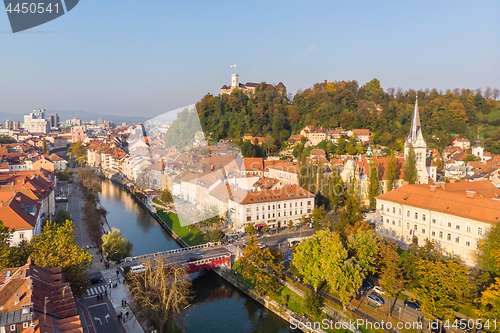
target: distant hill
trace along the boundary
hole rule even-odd
[[[75,117],[75,116],[83,121],[97,120],[99,117],[105,120],[111,121],[117,123],[125,122],[128,123],[134,123],[145,122],[150,118],[146,117],[134,116],[130,117],[118,115],[102,115],[90,112],[79,110],[52,110],[46,109],[46,115],[50,115],[52,113],[59,113],[60,123]],[[24,114],[17,114],[2,112],[0,112],[0,121],[4,122],[5,119],[23,121]]]

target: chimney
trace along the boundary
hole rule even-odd
[[[475,198],[476,192],[474,191],[468,191],[467,189],[466,194],[466,198],[473,199]]]
[[[409,182],[407,181],[403,181],[402,184],[402,186],[409,185]]]
[[[436,192],[436,186],[434,185],[430,185],[430,192]]]

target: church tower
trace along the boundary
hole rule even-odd
[[[232,78],[231,83],[231,87],[234,88],[239,87],[239,74],[232,74],[231,76]]]
[[[473,148],[472,146],[472,154],[480,158],[480,161],[483,161],[483,147],[481,147],[481,141],[479,135],[479,128],[478,130],[477,139],[475,140],[475,144]]]
[[[426,142],[423,136],[420,120],[419,114],[418,101],[418,97],[417,95],[415,106],[410,132],[408,138],[405,143],[405,157],[406,159],[411,145],[415,151],[416,161],[416,166],[418,177],[417,181],[421,184],[427,184],[428,180],[429,174],[426,167]]]

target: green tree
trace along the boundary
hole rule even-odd
[[[415,151],[412,145],[410,145],[407,155],[405,157],[403,169],[404,176],[404,180],[409,182],[411,184],[415,184],[417,180],[418,176],[416,165],[416,158]]]
[[[4,225],[2,220],[0,220],[0,268],[6,268],[10,267],[11,261],[9,247],[10,249],[10,241],[12,237],[15,230],[13,228],[12,230],[8,228],[8,227]]]
[[[120,262],[120,260],[131,255],[133,244],[125,239],[121,234],[120,229],[113,228],[112,231],[106,234],[102,235],[102,249],[103,253],[106,253],[118,263]]]
[[[85,146],[81,141],[77,141],[76,143],[71,144],[68,150],[68,154],[67,155],[72,158],[74,158],[77,164],[82,165],[86,163],[87,161],[87,150]]]
[[[257,231],[257,230],[254,225],[255,224],[250,223],[245,226],[245,232],[249,234],[250,235],[254,235]]]
[[[173,202],[173,198],[171,192],[167,189],[166,189],[162,191],[161,196],[160,198],[163,203],[168,204]]]
[[[386,186],[386,192],[387,192],[391,191],[394,187],[397,175],[397,159],[393,150],[391,150],[390,154],[387,160],[386,181],[387,181]]]
[[[42,151],[44,154],[48,154],[49,152],[47,147],[47,143],[46,138],[43,138],[42,143]]]
[[[324,252],[323,246],[326,240],[330,237],[328,232],[320,231],[315,235],[301,242],[294,250],[292,263],[302,277],[304,281],[312,286],[316,291],[320,284],[324,281],[325,277],[322,264],[325,255],[328,256]]]
[[[495,278],[495,282],[491,284],[489,288],[484,291],[481,296],[477,301],[478,307],[476,313],[483,321],[490,320],[490,322],[499,321],[500,319],[500,278]],[[484,327],[486,331],[490,332],[494,332],[498,329],[492,325],[488,328]]]
[[[438,260],[437,252],[434,251],[435,247],[435,242],[426,238],[424,245],[420,246],[417,244],[412,245],[408,254],[405,258],[403,262],[403,266],[405,277],[410,287],[413,288],[418,281],[418,268],[419,260],[434,261]]]
[[[318,222],[322,220],[326,215],[326,213],[323,207],[322,206],[320,207],[314,207],[311,214],[311,218],[316,222]]]
[[[305,297],[304,302],[305,307],[309,314],[310,314],[315,318],[319,316],[321,314],[322,310],[321,311],[322,305],[322,299],[320,295],[318,293],[311,290],[308,290]]]
[[[338,169],[332,170],[332,176],[329,183],[329,195],[330,209],[335,211],[341,205],[343,201],[344,193],[344,185]]]
[[[67,220],[71,221],[72,219],[69,213],[65,210],[60,209],[56,214],[55,219],[54,217],[54,222],[58,224],[59,225],[63,225]]]
[[[478,266],[484,270],[488,271],[496,275],[496,276],[500,276],[500,224],[496,224],[494,223],[490,229],[486,234],[484,239],[480,241],[477,257]]]
[[[370,163],[369,180],[368,195],[369,201],[369,205],[370,209],[374,209],[375,207],[376,202],[375,197],[379,195],[380,193],[379,174],[379,170],[378,163],[374,160],[373,159]]]
[[[379,250],[377,255],[380,277],[380,285],[390,299],[396,300],[399,294],[404,288],[406,284],[402,267],[400,267],[399,262],[400,257],[396,249],[395,244],[382,240],[379,243]]]
[[[352,255],[351,256],[355,258],[358,264],[361,268],[362,273],[367,274],[367,273],[372,274],[376,272],[376,256],[378,252],[378,242],[376,234],[374,230],[366,230],[361,228],[353,235],[348,236],[347,243],[348,249]]]
[[[422,311],[426,313],[432,321],[441,318],[452,320],[456,317],[454,310],[464,305],[466,297],[470,290],[470,285],[468,279],[468,270],[458,258],[447,258],[440,254],[438,260],[430,260],[420,259],[417,264],[417,283],[413,290],[415,297],[420,301]]]
[[[82,248],[75,244],[75,237],[76,228],[70,220],[60,226],[53,222],[49,221],[44,227],[40,235],[33,237],[33,252],[31,256],[36,265],[50,268],[61,267],[66,276],[67,281],[70,283],[73,294],[78,298],[85,294],[89,284],[87,277],[86,270],[91,267],[91,263],[93,256]]]
[[[206,234],[206,238],[207,242],[220,242],[224,238],[225,234],[222,230],[218,229],[210,231]]]

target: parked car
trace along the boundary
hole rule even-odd
[[[433,333],[446,333],[446,329],[445,328],[440,321],[435,321],[430,323],[431,331]]]
[[[367,295],[368,302],[372,302],[377,306],[381,306],[385,303],[383,299],[380,297],[374,294],[371,294]]]
[[[367,288],[365,289],[371,290],[373,287],[373,285],[369,282],[365,280],[363,280],[362,283],[362,287]]]
[[[404,303],[404,305],[412,308],[418,311],[421,311],[420,306],[418,302],[414,301],[405,300]]]
[[[373,291],[380,295],[384,295],[386,293],[379,287],[381,286],[375,286],[373,289]]]
[[[194,262],[200,260],[198,257],[194,256],[190,257],[187,259],[187,262]]]

